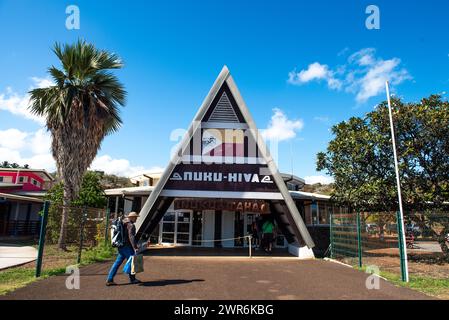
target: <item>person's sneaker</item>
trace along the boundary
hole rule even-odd
[[[107,281],[106,284],[106,286],[113,286],[117,285],[115,282],[111,281]]]
[[[142,282],[140,280],[136,279],[132,280],[131,279],[130,284],[139,284]]]

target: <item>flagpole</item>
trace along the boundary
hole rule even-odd
[[[409,282],[408,264],[407,257],[406,243],[405,230],[405,224],[403,211],[401,190],[398,161],[396,147],[395,135],[391,103],[390,96],[389,83],[387,80],[386,85],[386,89],[388,105],[391,133],[393,150],[395,169],[397,187],[398,195],[399,209],[399,213],[400,221],[398,221],[398,225],[401,224],[399,230],[402,229],[400,236],[402,237],[402,248],[399,248],[403,254],[404,272],[403,279],[405,282]]]

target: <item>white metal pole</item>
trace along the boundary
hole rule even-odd
[[[249,257],[252,258],[252,236],[250,235],[248,236],[249,246]]]
[[[405,222],[403,212],[400,180],[399,173],[399,169],[397,155],[396,146],[395,135],[391,103],[390,96],[389,83],[387,80],[386,85],[386,89],[388,105],[391,131],[392,142],[394,159],[396,178],[398,195],[399,209],[402,222],[402,241],[403,247],[402,249],[404,253],[405,262],[405,274],[406,282],[409,282],[408,264],[406,242],[405,232],[406,232],[405,226]]]

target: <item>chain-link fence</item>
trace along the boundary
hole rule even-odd
[[[31,232],[28,228],[22,229],[16,229],[23,232],[6,233],[6,237],[2,241],[3,248],[0,257],[0,270],[19,266],[26,269],[35,269],[37,276],[45,272],[51,272],[64,269],[68,266],[102,260],[110,258],[114,252],[109,240],[110,217],[108,208],[93,208],[85,206],[72,206],[66,207],[45,202],[39,216]],[[61,232],[61,223],[63,215],[66,215],[66,228],[64,234],[65,249],[61,249],[58,243]]]
[[[402,229],[398,227],[398,216],[396,212],[365,212],[359,213],[333,214],[331,218],[331,257],[354,266],[375,268],[382,272],[401,274],[401,235]],[[404,213],[405,228],[404,232],[406,241],[408,261],[408,268],[410,275],[428,276],[438,278],[449,278],[449,213],[445,212],[424,211]]]
[[[46,225],[44,250],[42,256],[42,269],[49,269],[82,263],[84,258],[91,259],[91,249],[96,248],[101,244],[107,243],[109,224],[109,217],[108,210],[103,208],[92,208],[84,206],[71,206],[67,207],[56,205],[50,205]],[[65,233],[65,250],[60,250],[58,244],[61,231],[61,221],[63,214],[67,214],[67,221]]]

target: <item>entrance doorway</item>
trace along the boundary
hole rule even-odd
[[[248,247],[248,240],[240,238],[252,234],[252,225],[258,218],[261,215],[257,213],[246,213],[236,212],[234,222],[234,237],[239,239],[234,239],[234,247]]]
[[[174,245],[192,245],[192,212],[188,211],[167,211],[160,223],[160,237],[159,242],[163,244]]]
[[[260,216],[259,214],[251,213],[246,213],[248,214],[244,214],[244,221],[245,231],[245,235],[252,235],[252,227],[253,223],[257,222],[257,220]],[[248,247],[249,245],[248,241],[246,238],[244,242],[244,247]]]

